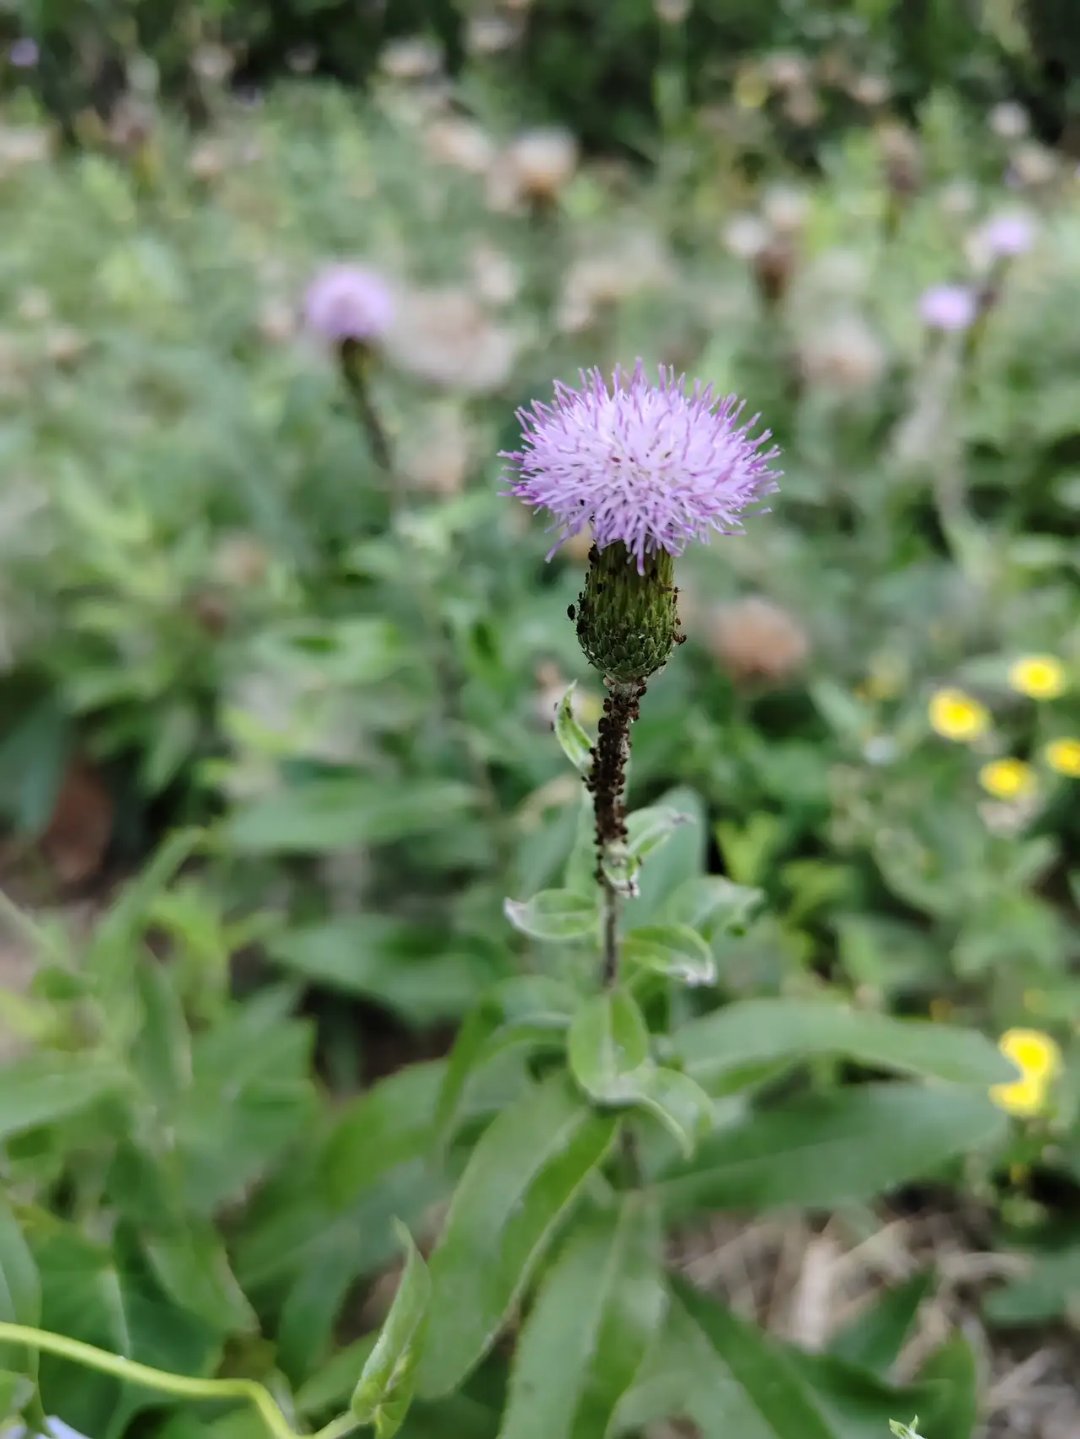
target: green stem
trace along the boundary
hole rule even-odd
[[[58,1356],[125,1381],[178,1397],[199,1400],[244,1400],[252,1405],[274,1439],[299,1439],[264,1385],[249,1379],[200,1379],[172,1374],[111,1353],[81,1341],[20,1324],[0,1322],[0,1342],[9,1342]],[[333,1423],[320,1433],[326,1439],[334,1439],[350,1431],[334,1427]]]

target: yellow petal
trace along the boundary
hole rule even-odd
[[[1046,700],[1055,698],[1064,692],[1066,685],[1064,668],[1053,655],[1031,655],[1018,660],[1010,667],[1008,679],[1013,689],[1033,699]]]

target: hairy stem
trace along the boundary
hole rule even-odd
[[[601,983],[606,988],[612,988],[618,980],[620,962],[618,931],[620,893],[609,877],[605,863],[615,848],[625,842],[627,835],[625,799],[626,767],[630,751],[630,726],[638,716],[640,700],[646,687],[643,681],[620,683],[609,681],[603,716],[599,722],[597,742],[592,751],[593,761],[586,783],[593,798],[597,855],[596,878],[602,892],[603,908]]]
[[[372,454],[377,464],[387,477],[391,477],[394,469],[393,456],[388,436],[372,400],[368,380],[369,354],[363,345],[355,341],[345,341],[341,346],[341,370],[369,443]],[[395,492],[391,489],[391,502]]]

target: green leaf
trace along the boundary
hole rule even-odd
[[[0,1194],[0,1320],[32,1326],[39,1325],[41,1317],[41,1286],[37,1266],[21,1228],[8,1202]],[[37,1355],[35,1351],[0,1345],[0,1366],[13,1368],[31,1376],[37,1373]],[[0,1417],[15,1411],[0,1408]]]
[[[686,924],[672,923],[644,926],[630,931],[623,940],[622,955],[627,964],[663,974],[689,986],[712,985],[716,980],[716,965],[710,950],[702,937]]]
[[[571,1073],[588,1095],[599,1103],[619,1104],[628,1102],[636,1091],[623,1082],[649,1058],[649,1036],[645,1021],[636,1003],[624,989],[597,995],[584,1003],[572,1021],[568,1037],[568,1056]]]
[[[403,1422],[413,1395],[416,1366],[419,1356],[431,1293],[431,1278],[407,1229],[396,1223],[395,1229],[406,1253],[406,1262],[394,1300],[374,1348],[365,1363],[350,1402],[351,1413],[361,1424],[374,1424],[377,1439],[391,1439]]]
[[[628,820],[628,836],[625,843],[608,847],[604,857],[604,871],[607,878],[621,894],[636,895],[638,891],[636,876],[647,858],[664,845],[678,827],[694,823],[692,816],[664,806],[656,806],[632,813]]]
[[[585,896],[570,890],[543,890],[528,901],[518,902],[507,898],[504,902],[504,912],[512,924],[521,932],[536,939],[557,942],[571,940],[595,933],[598,921],[598,902],[597,891]]]
[[[811,1395],[789,1364],[780,1346],[774,1345],[757,1327],[701,1294],[685,1283],[677,1280],[675,1286],[677,1295],[693,1320],[700,1328],[735,1383],[741,1389],[765,1427],[765,1432],[779,1439],[839,1439],[814,1403]]]
[[[668,806],[658,805],[635,811],[628,818],[627,852],[639,866],[669,840],[677,829],[695,823],[695,816]]]
[[[678,1384],[667,1397],[676,1404],[671,1412],[686,1415],[700,1427],[704,1439],[728,1439],[734,1435],[747,1439],[843,1439],[824,1417],[813,1397],[782,1349],[753,1325],[676,1279],[673,1315],[679,1324],[671,1338],[681,1347]]]
[[[831,1353],[844,1361],[880,1375],[885,1375],[895,1362],[913,1325],[920,1306],[929,1293],[933,1282],[933,1274],[928,1269],[884,1291],[869,1307],[863,1309],[850,1323],[832,1337],[829,1347]]]
[[[436,1103],[448,1069],[444,1060],[410,1065],[383,1079],[341,1109],[325,1145],[320,1179],[333,1206],[344,1207],[395,1167],[427,1155],[431,1145]]]
[[[388,844],[458,823],[472,801],[472,791],[462,784],[447,782],[388,782],[350,775],[309,781],[267,796],[240,807],[222,826],[217,837],[222,848],[241,854],[324,853],[365,845]]]
[[[692,1155],[699,1141],[710,1131],[713,1121],[713,1100],[689,1075],[669,1068],[648,1066],[632,1078],[635,1085],[634,1101],[650,1112],[672,1134],[687,1159]]]
[[[742,1000],[686,1024],[677,1035],[677,1049],[688,1071],[706,1085],[741,1067],[786,1059],[793,1062],[814,1055],[839,1054],[874,1068],[897,1070],[985,1089],[988,1085],[1016,1078],[1012,1066],[990,1041],[976,1031],[921,1021],[899,1019],[826,1001],[781,998]]]
[[[783,1351],[788,1364],[803,1382],[816,1407],[838,1436],[844,1439],[882,1439],[892,1416],[898,1413],[926,1412],[937,1396],[929,1385],[896,1387],[877,1376],[827,1354],[810,1353],[785,1345]]]
[[[592,765],[592,743],[573,713],[573,695],[577,683],[572,683],[565,692],[557,708],[554,729],[556,737],[565,756],[579,773],[586,774]]]
[[[1001,1136],[1006,1126],[1005,1118],[982,1093],[888,1083],[850,1087],[793,1101],[779,1108],[749,1114],[703,1143],[692,1165],[679,1166],[664,1173],[658,1184],[667,1210],[672,1217],[715,1208],[771,1208],[788,1205],[822,1209],[870,1197],[937,1170],[951,1157],[977,1149]]]
[[[421,1394],[437,1397],[455,1387],[491,1347],[506,1313],[520,1294],[556,1226],[593,1170],[602,1162],[617,1130],[616,1116],[596,1113],[584,1105],[562,1075],[556,1075],[498,1115],[475,1147],[452,1202],[443,1235],[431,1261],[433,1296],[431,1318],[418,1381]]]
[[[1080,1246],[1079,1242],[1052,1249],[1047,1253],[1027,1255],[1030,1265],[1027,1273],[1011,1280],[988,1295],[983,1301],[983,1311],[991,1323],[1012,1326],[1040,1324],[1059,1318],[1075,1316],[1080,1321]]]
[[[689,878],[676,888],[662,908],[662,919],[683,924],[701,932],[709,939],[719,934],[743,931],[765,898],[761,889],[740,885],[722,876],[705,875]]]
[[[0,1072],[0,1140],[39,1126],[68,1119],[84,1110],[105,1095],[116,1091],[123,1082],[123,1075],[117,1070],[89,1057],[76,1058],[57,1055],[37,1055],[5,1066]]]
[[[151,958],[136,968],[134,979],[141,1009],[142,1022],[133,1043],[131,1054],[132,1065],[151,1097],[161,1106],[170,1106],[192,1081],[190,1034],[173,976],[165,963]]]
[[[346,1408],[357,1383],[356,1376],[366,1363],[379,1337],[378,1331],[363,1336],[335,1352],[317,1371],[300,1386],[295,1395],[296,1413],[311,1420],[329,1411]]]
[[[638,881],[638,895],[627,904],[627,920],[629,925],[636,928],[659,919],[666,903],[674,890],[686,880],[701,873],[706,853],[705,807],[699,795],[690,789],[680,788],[669,792],[663,796],[658,807],[681,814],[685,821],[676,827],[662,848],[651,855],[651,862],[642,868]]]
[[[165,1293],[180,1307],[197,1316],[223,1335],[250,1334],[257,1330],[257,1320],[232,1271],[223,1241],[211,1224],[193,1221],[185,1227],[178,1227],[167,1233],[144,1235],[142,1242],[148,1263]]]
[[[39,1324],[41,1310],[41,1287],[36,1265],[28,1244],[8,1202],[0,1195],[0,1320],[34,1326]]]
[[[920,1385],[929,1386],[936,1390],[936,1397],[920,1410],[925,1439],[970,1439],[978,1420],[978,1371],[976,1357],[968,1340],[958,1332],[934,1352],[920,1370],[918,1376]]]
[[[470,1078],[494,1057],[517,1045],[537,1047],[553,1044],[561,1048],[578,998],[571,987],[553,977],[528,975],[513,977],[494,987],[468,1016],[459,1031],[448,1061],[445,1079],[439,1098],[436,1120],[437,1131],[445,1139],[451,1132]]]
[[[267,950],[273,959],[297,975],[340,992],[372,999],[419,1025],[458,1017],[492,976],[491,956],[482,944],[429,926],[371,913],[337,918],[294,928],[268,939]]]
[[[34,1395],[36,1387],[34,1381],[24,1374],[4,1370],[0,1370],[0,1418],[9,1418],[18,1416]]]
[[[655,1212],[641,1194],[625,1197],[619,1208],[580,1219],[550,1268],[517,1342],[499,1439],[604,1439],[620,1397],[628,1388],[662,1319],[667,1299],[661,1268],[661,1238]]]

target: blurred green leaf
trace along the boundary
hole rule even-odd
[[[507,1049],[519,1045],[534,1047],[553,1045],[561,1049],[578,997],[569,985],[552,977],[538,976],[515,976],[495,986],[467,1016],[458,1033],[448,1063],[438,1105],[437,1128],[444,1140],[450,1134],[470,1078],[489,1061]]]
[[[124,1086],[124,1076],[118,1069],[93,1058],[41,1054],[6,1065],[0,1072],[0,1140],[39,1126],[66,1120],[80,1113],[105,1096],[116,1092]]]
[[[708,946],[699,934],[687,925],[671,922],[640,927],[630,931],[622,940],[622,956],[627,964],[665,975],[678,982],[691,986],[711,985],[716,982],[716,963]]]
[[[257,1330],[257,1319],[234,1275],[221,1236],[207,1223],[174,1228],[170,1231],[142,1235],[142,1244],[149,1266],[166,1294],[179,1306],[200,1318],[208,1325],[226,1335],[253,1333]]]
[[[722,876],[704,875],[691,878],[678,885],[662,907],[661,916],[665,921],[684,924],[710,938],[721,933],[741,931],[765,898],[762,890],[736,884]]]
[[[565,756],[579,773],[587,774],[592,762],[592,743],[573,713],[573,696],[576,685],[571,684],[558,704],[554,725],[555,734]]]
[[[491,952],[482,943],[430,927],[376,914],[341,917],[291,929],[268,940],[267,950],[278,963],[314,982],[341,992],[369,997],[419,1024],[459,1015],[492,973]]]
[[[649,863],[642,867],[638,880],[638,894],[626,904],[626,922],[629,928],[638,928],[659,919],[667,899],[679,884],[702,873],[706,846],[705,808],[700,796],[691,789],[677,788],[662,795],[655,808],[685,817],[671,832],[665,843],[651,854]]]
[[[733,1433],[762,1435],[762,1439],[844,1439],[825,1419],[811,1393],[788,1362],[783,1350],[753,1325],[679,1280],[674,1289],[681,1308],[708,1343],[708,1358],[692,1377],[680,1411],[697,1421],[707,1439]]]
[[[396,1225],[396,1231],[406,1253],[406,1261],[393,1302],[374,1347],[366,1361],[350,1401],[350,1411],[361,1424],[373,1424],[377,1439],[391,1439],[401,1426],[411,1401],[431,1293],[431,1281],[426,1267],[408,1231],[402,1225]]]
[[[521,902],[505,899],[504,912],[516,929],[532,938],[556,942],[576,939],[596,932],[599,917],[597,892],[587,897],[566,889],[543,891],[527,901]]]
[[[663,1316],[667,1298],[661,1271],[661,1236],[656,1216],[645,1196],[624,1197],[617,1208],[579,1219],[547,1272],[516,1346],[499,1439],[604,1439],[621,1395],[628,1389]]]
[[[919,1307],[930,1292],[933,1281],[933,1271],[924,1271],[886,1290],[870,1304],[862,1308],[856,1317],[830,1339],[829,1351],[846,1362],[880,1375],[885,1375],[895,1362],[914,1323]]]
[[[583,1003],[571,1023],[567,1042],[570,1071],[577,1082],[591,1098],[600,1103],[614,1104],[625,1103],[634,1091],[632,1077],[634,1072],[647,1062],[649,1055],[649,1035],[644,1019],[635,1001],[624,989],[599,994]],[[631,1081],[629,1090],[625,1082],[629,1076]]]
[[[346,1204],[390,1170],[403,1163],[426,1156],[432,1143],[437,1100],[448,1073],[444,1060],[410,1065],[383,1079],[339,1110],[325,1144],[322,1166],[322,1178],[331,1201],[338,1206]]]
[[[41,1321],[41,1283],[34,1257],[12,1209],[4,1198],[0,1195],[0,1320],[36,1327]],[[18,1376],[36,1376],[38,1369],[38,1356],[36,1351],[5,1345],[0,1347],[0,1368],[18,1370]],[[18,1411],[14,1401],[6,1411],[0,1403],[0,1416]],[[17,1393],[21,1387],[13,1383],[9,1386]],[[5,1376],[0,1375],[0,1387]]]
[[[461,1381],[493,1343],[506,1314],[519,1295],[559,1221],[563,1218],[584,1182],[603,1159],[616,1133],[617,1118],[592,1112],[560,1076],[554,1076],[521,1100],[504,1109],[487,1129],[474,1150],[454,1196],[440,1242],[430,1262],[433,1290],[431,1318],[418,1378],[419,1393],[428,1397],[446,1393]]]
[[[936,1171],[951,1158],[977,1150],[1000,1138],[1007,1124],[985,1095],[913,1084],[891,1083],[856,1086],[794,1100],[774,1109],[753,1113],[722,1130],[702,1144],[692,1162],[666,1171],[657,1182],[667,1213],[674,1219],[699,1210],[721,1208],[772,1208],[789,1204],[818,1209],[870,1197]]]
[[[634,1076],[634,1101],[653,1115],[672,1135],[687,1158],[691,1156],[699,1140],[711,1129],[713,1120],[713,1102],[705,1091],[690,1077],[678,1070],[657,1066],[649,1066]]]
[[[469,787],[454,782],[384,782],[364,777],[344,775],[338,778],[314,780],[253,801],[237,809],[217,833],[218,844],[242,854],[326,853],[366,845],[387,844],[448,827],[459,821],[473,800]]]
[[[1012,1066],[989,1040],[975,1031],[923,1021],[895,1019],[877,1012],[857,1010],[830,1000],[778,999],[741,1000],[684,1025],[675,1042],[688,1071],[705,1083],[740,1067],[784,1058],[792,1062],[814,1055],[835,1053],[878,1069],[891,1069],[981,1088],[1016,1077]]]
[[[935,1397],[920,1408],[921,1422],[920,1427],[926,1439],[969,1439],[975,1430],[979,1415],[978,1384],[978,1367],[972,1345],[958,1332],[931,1354],[920,1370],[918,1376],[920,1385],[937,1392]]]
[[[983,1312],[992,1324],[1007,1326],[1022,1326],[1043,1324],[1062,1317],[1070,1318],[1080,1313],[1080,1242],[1054,1248],[1045,1253],[1034,1253],[1028,1256],[1028,1272],[1007,1282],[986,1296],[982,1302]]]

